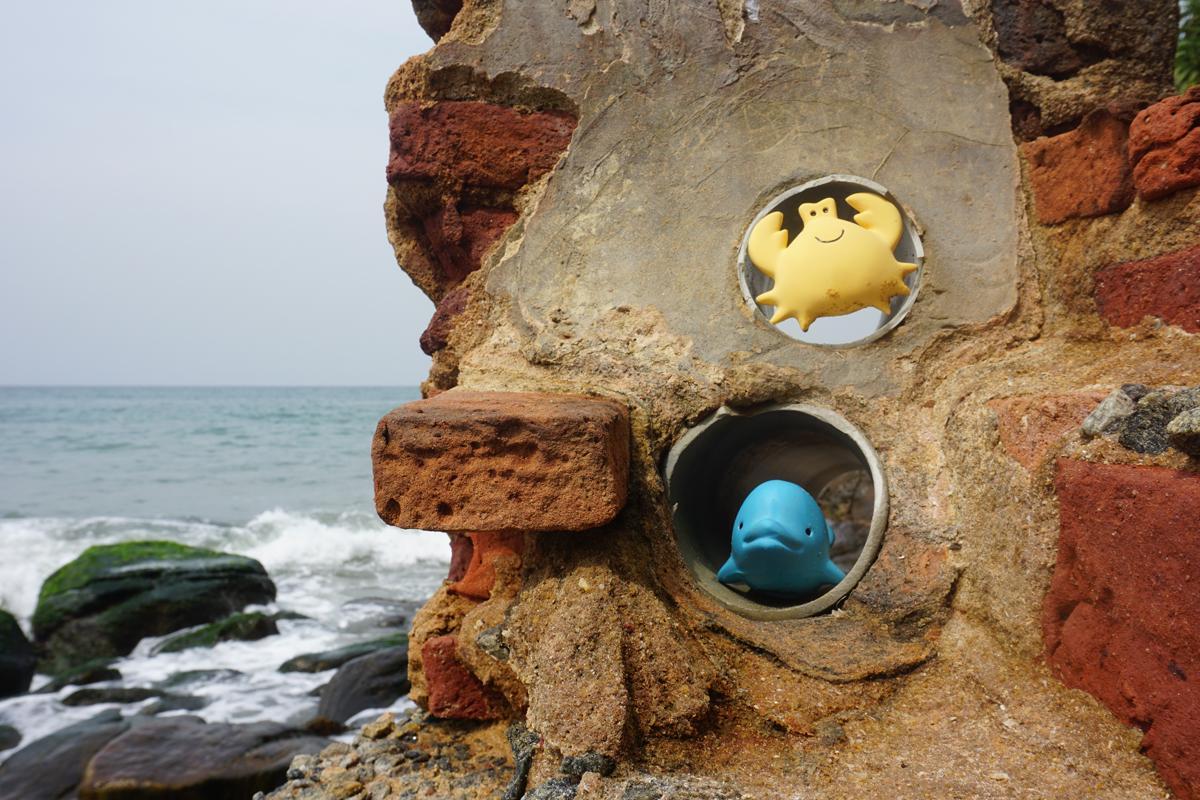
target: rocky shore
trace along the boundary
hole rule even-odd
[[[242,798],[280,785],[294,756],[319,753],[361,712],[391,707],[408,693],[406,631],[417,604],[370,597],[343,605],[346,626],[360,632],[360,640],[336,649],[295,655],[277,666],[281,674],[312,675],[316,685],[312,710],[277,721],[206,721],[202,716],[214,697],[198,689],[218,679],[254,680],[234,670],[187,670],[142,683],[122,674],[123,659],[136,651],[153,660],[233,642],[253,643],[279,635],[281,626],[312,624],[300,614],[272,608],[277,588],[260,562],[247,557],[165,541],[140,541],[91,547],[43,581],[28,638],[14,615],[0,610],[0,698],[44,698],[49,710],[95,709],[95,714],[32,741],[0,711],[0,797],[33,800],[62,798]]]

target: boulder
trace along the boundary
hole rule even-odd
[[[19,798],[23,800],[58,800],[73,796],[91,757],[111,740],[131,727],[131,723],[123,719],[116,710],[108,710],[89,720],[72,725],[31,743],[0,764],[0,798]]]
[[[276,589],[259,562],[248,558],[162,541],[145,541],[93,547],[51,575],[42,586],[33,620],[34,639],[45,648],[44,667],[57,672],[98,658],[127,655],[143,637],[164,635],[178,630],[219,620],[247,605],[272,602]]]
[[[120,680],[122,676],[119,671],[111,666],[112,659],[96,659],[61,673],[37,690],[37,693],[54,693],[70,685],[80,686],[109,681]]]
[[[405,630],[411,623],[416,613],[423,605],[423,601],[400,600],[384,597],[363,597],[347,601],[340,606],[338,625],[339,630],[352,633],[381,630]]]
[[[406,634],[400,633],[391,636],[353,644],[326,651],[299,655],[283,663],[279,668],[279,672],[299,672],[314,673],[337,668],[354,659],[388,648],[407,645],[408,638]]]
[[[390,705],[409,691],[410,685],[407,674],[408,649],[406,645],[384,649],[349,661],[342,666],[322,691],[316,719],[343,723],[361,711],[373,708],[382,708]]]
[[[257,612],[232,614],[224,619],[172,637],[158,644],[153,650],[153,654],[177,652],[196,647],[210,648],[220,642],[229,641],[254,641],[279,633],[275,620],[272,616]]]
[[[22,734],[14,727],[7,725],[0,725],[0,752],[14,748],[22,741]]]
[[[33,647],[26,637],[13,615],[0,609],[0,697],[6,697],[23,693],[28,690],[35,672],[37,660]]]
[[[309,736],[275,723],[233,724],[207,724],[195,717],[147,719],[109,742],[92,758],[81,781],[79,795],[84,800],[168,800],[200,800],[208,798],[248,798],[258,791],[268,791],[284,782],[288,766],[295,755],[317,753],[328,743],[325,739]]]

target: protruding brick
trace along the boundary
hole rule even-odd
[[[1105,393],[1080,393],[1076,394],[998,398],[987,404],[998,416],[1000,441],[1008,454],[1030,470],[1035,469],[1066,434],[1079,428],[1085,418],[1105,397]]]
[[[1073,218],[1100,216],[1124,210],[1133,200],[1133,186],[1126,151],[1128,134],[1127,123],[1105,110],[1091,113],[1075,130],[1053,137],[1044,137],[1020,146],[1030,166],[1029,174],[1038,220],[1044,224],[1057,224]]]
[[[466,286],[459,286],[447,293],[437,305],[434,313],[424,332],[420,336],[419,344],[424,353],[431,355],[445,348],[455,319],[466,307],[469,296]]]
[[[478,600],[489,599],[496,580],[496,561],[500,559],[510,559],[519,563],[524,541],[524,533],[512,531],[478,532],[465,534],[470,540],[472,546],[470,560],[464,574],[448,588],[455,593]]]
[[[1200,590],[1200,475],[1158,467],[1100,464],[1061,459],[1056,481],[1061,517],[1058,560],[1043,610],[1043,630],[1048,661],[1066,684],[1092,693],[1124,721],[1145,730],[1143,747],[1179,798],[1196,798],[1200,780]]]
[[[1129,157],[1134,166],[1133,172],[1134,182],[1139,196],[1151,200],[1167,196],[1180,190],[1200,185],[1200,86],[1195,86],[1182,95],[1168,98],[1141,111],[1132,122],[1129,135]]]
[[[452,391],[399,407],[380,420],[373,444],[376,507],[383,521],[399,527],[451,531],[579,531],[610,523],[625,504],[629,469],[629,425],[626,407],[611,400],[559,394]]]
[[[1200,332],[1200,245],[1141,261],[1128,262],[1107,267],[1096,274],[1095,297],[1099,313],[1111,324],[1121,327],[1135,326],[1146,316],[1153,316],[1191,332]]]
[[[422,645],[422,660],[428,698],[427,709],[432,716],[449,719],[473,719],[480,720],[495,719],[502,716],[503,700],[485,685],[463,665],[457,656],[457,643],[454,635],[447,634],[429,639]]]

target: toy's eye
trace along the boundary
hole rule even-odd
[[[738,525],[738,529],[740,530],[744,528],[744,524],[743,522],[739,522]]]
[[[812,532],[811,528],[806,528],[805,531],[806,536],[811,536]]]
[[[829,213],[829,209],[827,207],[822,209],[823,213]]]
[[[810,214],[810,216],[814,217],[817,215],[816,211],[811,211]]]

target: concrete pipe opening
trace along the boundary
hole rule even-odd
[[[687,433],[670,449],[664,470],[677,542],[682,556],[703,589],[726,607],[748,618],[764,620],[802,618],[826,611],[842,600],[860,580],[879,552],[888,516],[888,494],[883,471],[876,454],[860,431],[834,411],[807,405],[775,405],[742,413],[724,407]],[[743,500],[759,483],[777,479],[799,484],[816,499],[835,536],[829,557],[846,573],[841,582],[807,596],[789,597],[740,591],[717,581],[716,573],[730,555],[732,526]]]
[[[810,344],[838,347],[859,346],[878,339],[899,325],[915,303],[923,272],[924,251],[918,226],[902,203],[885,187],[867,178],[845,175],[832,175],[804,183],[777,195],[761,209],[748,226],[738,253],[737,271],[743,298],[756,316],[786,336]],[[887,313],[871,306],[838,316],[820,316],[805,332],[795,318],[789,318],[777,324],[770,323],[774,310],[772,306],[758,303],[756,299],[773,287],[774,281],[751,263],[748,253],[750,234],[759,221],[771,213],[780,212],[783,216],[783,228],[788,231],[788,242],[792,241],[805,229],[799,206],[828,199],[834,200],[837,216],[843,220],[854,220],[857,212],[846,199],[858,193],[876,194],[893,205],[899,213],[901,230],[892,254],[899,261],[916,264],[918,269],[902,278],[909,294],[893,296]]]

